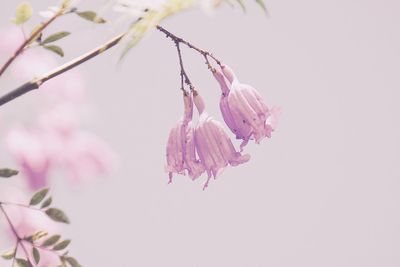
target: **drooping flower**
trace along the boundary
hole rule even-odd
[[[200,160],[204,164],[208,177],[203,189],[207,187],[211,177],[216,178],[223,170],[227,165],[235,166],[246,162],[250,159],[250,155],[247,154],[243,155],[239,152],[236,151],[227,133],[225,132],[221,123],[209,116],[205,110],[205,106],[202,97],[195,91],[194,98],[194,102],[199,113],[199,121],[195,129],[195,135],[194,133],[196,147]]]
[[[192,126],[193,102],[191,94],[185,92],[183,96],[184,102],[184,115],[171,130],[168,139],[166,152],[167,162],[165,169],[169,174],[169,183],[172,182],[173,173],[181,174],[185,175],[186,170],[190,178],[193,180],[199,177],[204,171],[204,167],[196,157],[193,128]]]
[[[222,92],[220,103],[220,107],[224,120],[227,125],[236,136],[237,139],[242,139],[241,150],[247,144],[250,139],[255,139],[255,143],[259,143],[262,139],[266,137],[270,138],[276,126],[277,117],[279,109],[275,108],[269,109],[256,89],[249,85],[240,83],[232,69],[225,65],[222,66],[222,72],[219,70],[214,70],[214,77],[216,78],[220,85]]]

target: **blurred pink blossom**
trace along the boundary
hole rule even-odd
[[[49,120],[47,124],[43,122],[33,127],[19,126],[11,128],[6,136],[6,146],[13,157],[19,165],[29,184],[32,189],[37,189],[48,184],[48,176],[50,170],[62,170],[73,182],[78,183],[104,173],[111,171],[114,165],[116,157],[109,147],[98,137],[88,132],[75,127],[75,122],[68,117],[65,117],[60,120]]]
[[[35,189],[45,186],[48,182],[48,178],[52,171],[62,170],[71,181],[78,183],[98,175],[110,172],[116,161],[116,156],[109,146],[97,136],[81,128],[82,115],[90,106],[86,93],[86,88],[82,74],[74,69],[67,73],[53,79],[44,84],[36,93],[40,96],[40,111],[31,118],[31,123],[22,125],[18,124],[10,125],[9,129],[5,131],[5,141],[6,147],[20,167],[22,173],[26,178],[30,188]],[[22,54],[10,67],[11,74],[21,83],[38,75],[47,72],[58,65],[58,61],[54,55],[40,48],[32,48]],[[23,40],[22,32],[16,26],[2,31],[0,35],[0,58],[5,58],[11,54]]]

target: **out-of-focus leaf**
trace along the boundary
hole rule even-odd
[[[53,250],[62,250],[66,248],[71,242],[71,240],[66,240],[62,241],[53,247]]]
[[[20,25],[24,23],[30,19],[33,13],[33,10],[29,2],[23,1],[25,2],[22,2],[16,7],[15,16],[11,21],[17,25]]]
[[[9,178],[18,174],[18,171],[16,170],[6,168],[2,168],[1,170],[0,168],[0,177],[3,178]]]
[[[43,203],[42,202],[41,208],[46,208],[50,206],[52,202],[52,197],[47,198]]]
[[[63,31],[62,32],[58,32],[49,36],[42,41],[41,44],[45,44],[49,43],[54,42],[63,38],[71,34],[69,33],[71,32],[67,32]]]
[[[12,249],[11,249],[3,253],[1,256],[3,259],[8,260],[13,259],[15,255],[15,248],[14,248]]]
[[[66,260],[64,256],[60,256],[59,259],[60,259],[60,263],[61,263],[60,267],[67,267]]]
[[[31,265],[26,259],[18,258],[16,259],[16,263],[17,263],[19,267],[31,267]]]
[[[99,24],[106,23],[106,20],[100,17],[98,17],[96,13],[92,11],[84,11],[82,12],[75,12],[77,15],[85,19]]]
[[[62,8],[68,8],[71,4],[72,0],[63,0],[62,3]]]
[[[58,240],[62,237],[59,235],[54,235],[50,237],[43,242],[42,246],[51,246],[58,242]]]
[[[178,12],[188,8],[194,5],[196,1],[192,0],[167,0],[164,4],[159,10],[149,10],[142,16],[140,20],[132,24],[128,32],[124,38],[125,46],[122,53],[120,60],[129,52],[129,50],[138,44],[138,43],[149,30],[153,28],[157,25],[164,19]]]
[[[72,257],[65,257],[65,259],[71,267],[82,267],[76,259]]]
[[[36,232],[32,235],[26,237],[23,239],[29,242],[34,242],[44,237],[48,234],[46,231],[38,231]]]
[[[30,44],[36,41],[40,41],[42,37],[43,33],[42,35],[42,32],[41,32],[37,34],[36,35],[29,44]],[[42,28],[42,24],[39,24],[35,26],[32,30],[31,34],[34,34],[41,26]]]
[[[223,1],[231,7],[234,8],[234,4],[230,1],[232,0],[225,0]]]
[[[67,224],[71,222],[69,220],[65,213],[61,210],[56,208],[50,208],[45,211],[45,212],[51,219],[57,222],[60,222],[65,223]]]
[[[36,264],[38,264],[40,260],[40,253],[36,247],[33,247],[32,250],[32,254],[34,258]]]
[[[243,0],[236,0],[241,7],[244,13],[245,11],[246,13],[246,9],[245,4]]]
[[[266,13],[267,11],[267,7],[266,9],[265,1],[263,0],[255,0]]]
[[[48,50],[53,52],[62,57],[64,56],[64,52],[62,48],[58,46],[54,45],[44,45],[43,47]]]
[[[43,188],[35,193],[32,197],[30,201],[29,205],[36,205],[40,203],[46,196],[49,190],[48,188]]]

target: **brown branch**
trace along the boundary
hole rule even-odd
[[[42,33],[44,29],[50,25],[53,21],[65,13],[65,7],[63,7],[56,13],[33,32],[31,33],[30,37],[23,42],[17,49],[14,53],[6,62],[1,68],[0,71],[0,77],[17,57],[21,54],[22,54],[26,47],[38,37],[38,35]]]
[[[47,74],[40,77],[32,80],[26,83],[4,95],[0,99],[0,106],[1,106],[33,90],[37,89],[45,82],[87,61],[101,54],[105,51],[118,44],[121,40],[126,34],[125,32],[111,39],[104,44],[81,56],[76,58],[65,64],[53,70]],[[204,56],[206,60],[207,65],[211,68],[211,67],[208,61],[208,57],[212,58],[218,65],[221,65],[221,62],[209,52],[201,49],[193,45],[187,41],[173,34],[160,26],[156,26],[157,29],[166,34],[166,36],[170,38],[174,41],[177,46],[178,52],[180,59],[180,64],[182,60],[179,45],[180,43],[184,44],[190,48],[195,50]],[[181,71],[181,78],[184,77],[185,82],[193,89],[189,79],[187,76],[185,70]],[[183,64],[182,64],[181,70],[183,69]]]
[[[48,73],[38,78],[32,80],[11,91],[5,95],[0,98],[0,106],[1,106],[35,89],[37,89],[45,82],[73,68],[99,55],[105,51],[119,43],[126,33],[122,33],[106,42],[106,43],[79,57],[78,57]]]

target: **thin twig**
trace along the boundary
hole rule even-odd
[[[175,35],[161,26],[159,25],[155,27],[160,31],[163,32],[166,36],[170,38],[176,43],[176,42],[184,44],[190,48],[195,50],[201,54],[206,58],[206,62],[209,66],[208,57],[209,57],[213,59],[217,64],[221,66],[221,61],[217,59],[214,55],[207,51],[199,48],[187,41]]]
[[[17,244],[16,249],[17,250],[19,244],[21,246],[26,256],[27,261],[33,266],[28,252],[26,248],[23,243],[23,240],[18,233],[7,212],[5,210],[2,203],[0,203],[0,210],[3,214],[5,216],[6,220],[8,223],[10,228],[14,235],[17,240]]]
[[[20,239],[19,245],[21,246],[26,256],[27,261],[32,265],[30,266],[34,266],[32,263],[31,259],[30,258],[29,253],[27,249],[23,243],[23,239]]]
[[[181,82],[181,84],[183,80],[189,87],[191,91],[195,88],[194,87],[191,82],[184,68],[180,46],[179,42],[175,42],[175,44],[177,49],[179,60],[181,72],[180,70]],[[184,90],[183,87],[183,83],[182,86],[182,90]]]
[[[13,259],[12,264],[11,266],[14,267],[15,261],[17,256],[19,244],[19,240],[17,239],[15,246]]]
[[[42,209],[41,209],[27,205],[23,204],[8,202],[1,201],[0,203],[4,205],[8,205],[17,206],[29,209],[36,211],[42,211]]]
[[[65,11],[65,7],[63,7],[50,18],[39,27],[33,32],[30,34],[29,38],[25,39],[23,43],[19,46],[12,56],[7,60],[0,70],[0,77],[16,58],[24,51],[26,47],[38,37],[40,33],[42,33],[45,28],[49,26],[52,22],[62,15],[63,15]]]

